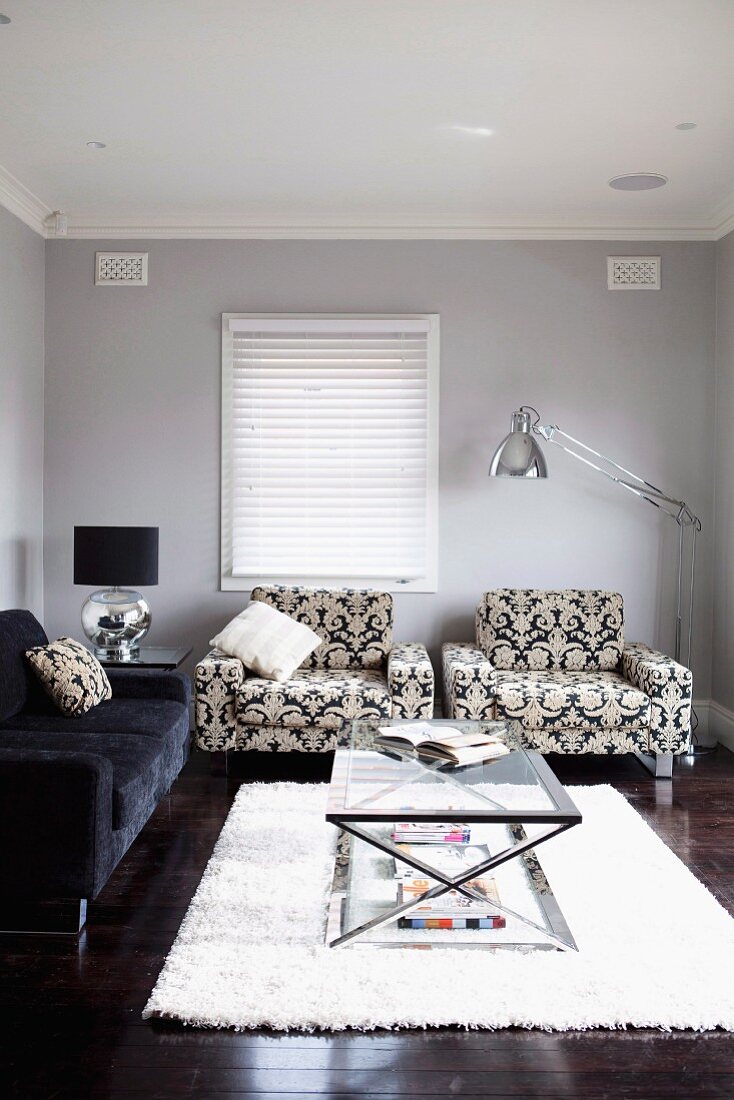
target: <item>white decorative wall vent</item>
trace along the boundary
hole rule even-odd
[[[148,282],[148,252],[96,252],[95,285],[134,286],[145,286]]]
[[[659,290],[661,285],[661,258],[657,256],[607,256],[608,276],[608,289],[613,290]]]

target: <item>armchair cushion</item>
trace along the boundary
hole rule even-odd
[[[648,728],[650,718],[650,698],[615,672],[571,672],[552,670],[541,672],[497,671],[496,717],[521,722],[524,729],[551,731],[580,730],[594,731],[599,728],[630,731]]]
[[[471,643],[445,643],[442,650],[443,668],[444,710],[448,718],[482,719],[489,720],[494,719],[494,706],[496,682],[496,674],[492,665],[481,650]]]
[[[391,698],[392,709],[391,714],[393,718],[414,719],[432,719],[434,711],[434,673],[432,664],[425,646],[413,643],[398,643],[390,650],[387,669],[388,688]]]
[[[368,590],[308,588],[299,586],[258,586],[251,592],[252,601],[262,601],[309,627],[322,639],[322,643],[303,661],[302,668],[327,669],[385,669],[392,642],[393,608],[392,596],[388,593]]]
[[[265,725],[292,728],[314,727],[335,730],[341,729],[353,719],[386,718],[391,717],[391,703],[385,674],[378,670],[359,670],[299,669],[291,679],[282,684],[256,677],[247,677],[237,689],[237,721],[244,725]]]
[[[622,674],[651,698],[650,736],[649,750],[658,753],[679,753],[685,750],[690,733],[692,696],[692,672],[664,654],[656,651],[642,643],[628,643],[624,648],[621,664]]]
[[[502,589],[485,593],[476,613],[477,644],[495,668],[501,670],[544,670],[561,669],[571,671],[594,669],[612,671],[618,668],[623,648],[623,601],[620,594],[606,591],[565,590],[561,591]]]

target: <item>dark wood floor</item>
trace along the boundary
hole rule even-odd
[[[82,938],[2,937],[1,1033],[4,1094],[20,1097],[254,1097],[265,1100],[281,1097],[459,1097],[649,1098],[734,1097],[734,1036],[643,1031],[554,1034],[516,1030],[467,1033],[459,1030],[299,1035],[215,1032],[141,1021],[141,1012],[223,824],[240,781],[209,776],[207,759],[198,756],[189,763],[169,798],[163,802],[91,910]],[[674,784],[655,783],[632,758],[551,758],[551,764],[566,784],[608,782],[624,793],[663,838],[734,914],[734,756],[720,748],[715,756],[676,768]],[[655,951],[653,933],[630,946],[630,952]],[[660,958],[660,966],[675,967],[675,958]]]

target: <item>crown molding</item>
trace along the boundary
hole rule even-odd
[[[715,233],[715,240],[720,240],[734,230],[734,194],[717,207],[715,215],[716,226]]]
[[[524,240],[717,241],[734,230],[734,195],[716,209],[712,217],[705,224],[659,225],[554,224],[550,223],[531,224],[436,221],[425,223],[402,223],[387,216],[384,221],[359,224],[334,222],[318,223],[305,217],[266,221],[231,218],[136,218],[128,221],[100,219],[82,214],[69,217],[68,239],[228,239],[269,240]],[[0,165],[0,203],[43,238],[55,237],[49,221],[55,211]]]
[[[37,233],[44,237],[48,236],[48,229],[45,220],[54,213],[49,207],[7,170],[0,166],[0,203],[7,209]]]
[[[80,239],[236,239],[305,240],[654,240],[715,240],[715,231],[711,226],[665,225],[588,225],[447,223],[415,224],[386,223],[354,224],[319,224],[297,220],[275,224],[266,222],[205,220],[197,221],[149,221],[141,219],[127,223],[98,223],[80,217],[70,219],[68,237]]]

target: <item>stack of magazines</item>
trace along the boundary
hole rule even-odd
[[[506,926],[505,918],[498,908],[499,896],[494,877],[479,877],[470,880],[465,884],[481,897],[471,899],[454,888],[435,898],[426,900],[406,917],[399,919],[398,927],[412,929],[434,928],[453,929],[500,929]],[[452,878],[490,858],[489,848],[485,845],[468,846],[464,845],[436,846],[428,853],[425,848],[410,843],[398,845],[407,855],[427,863]],[[398,904],[405,904],[437,884],[437,881],[395,858],[395,873]]]
[[[427,844],[443,843],[456,845],[469,843],[471,836],[470,826],[466,824],[455,823],[413,822],[397,822],[390,837],[394,843]]]

